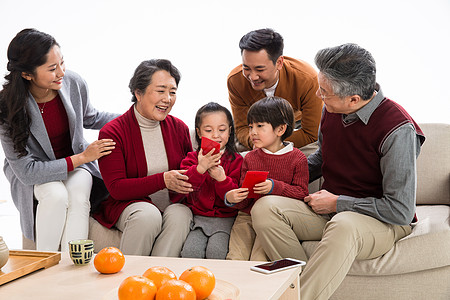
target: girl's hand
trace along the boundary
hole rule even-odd
[[[185,170],[172,170],[163,173],[164,181],[167,188],[168,189],[181,194],[187,194],[193,191],[192,186],[187,180],[188,180],[188,176],[187,176],[183,174],[187,171]]]
[[[198,162],[197,169],[198,173],[203,174],[210,168],[213,167],[220,165],[220,159],[222,155],[222,153],[220,153],[213,155],[214,149],[213,149],[208,153],[204,156],[203,151],[201,148],[198,155]]]
[[[248,188],[239,188],[237,189],[233,189],[226,193],[226,200],[231,203],[238,203],[246,199],[249,193]]]
[[[257,194],[267,194],[271,191],[273,184],[273,182],[272,181],[267,179],[263,182],[254,185],[253,191]]]
[[[210,168],[207,170],[210,176],[217,181],[220,182],[224,181],[226,179],[226,175],[224,170],[222,166],[218,165]]]
[[[103,156],[110,154],[115,147],[115,142],[111,139],[100,139],[102,140],[97,140],[90,144],[82,153],[73,155],[71,158],[74,168],[86,163],[91,162],[98,159]]]

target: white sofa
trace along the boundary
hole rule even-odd
[[[420,124],[426,138],[417,165],[417,214],[419,221],[415,225],[411,234],[397,242],[395,246],[384,255],[376,259],[356,261],[342,284],[331,299],[336,300],[347,299],[393,299],[397,300],[450,299],[450,124]],[[95,252],[107,246],[119,246],[121,232],[114,229],[107,229],[91,218],[89,237],[95,241]],[[318,242],[304,242],[303,245],[308,255],[312,253]],[[310,185],[310,192],[314,192],[319,186],[319,182],[315,182]],[[25,241],[24,247],[32,248],[34,246]]]

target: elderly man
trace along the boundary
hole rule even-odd
[[[248,150],[254,148],[248,134],[247,113],[252,104],[265,97],[277,96],[285,99],[292,105],[295,114],[296,130],[287,140],[291,141],[299,148],[317,141],[318,128],[323,103],[315,93],[318,87],[317,78],[317,73],[310,65],[303,61],[294,59],[283,55],[284,44],[282,36],[271,29],[260,29],[248,33],[241,38],[239,45],[242,57],[242,64],[233,69],[228,76],[227,82],[229,94],[229,99],[234,119],[237,137],[240,144]],[[302,150],[307,151],[312,147],[308,147]]]
[[[319,245],[311,256],[301,276],[301,299],[328,299],[340,285],[348,272],[354,260],[369,259],[381,256],[392,248],[395,242],[411,233],[410,223],[415,219],[415,206],[416,158],[425,139],[420,128],[404,109],[392,100],[385,98],[376,80],[375,61],[368,51],[354,44],[347,44],[320,50],[314,59],[319,70],[317,95],[323,99],[325,106],[322,115],[319,133],[319,149],[308,158],[310,181],[323,176],[324,182],[321,190],[306,197],[304,202],[290,201],[271,203],[269,198],[257,202],[251,211],[254,228],[265,252],[271,260],[287,257],[308,260],[300,242],[308,240],[320,240]]]

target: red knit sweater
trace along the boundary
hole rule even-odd
[[[393,101],[385,98],[371,116],[367,125],[359,120],[346,125],[342,120],[342,115],[325,112],[321,121],[321,131],[324,138],[321,146],[323,162],[322,173],[324,180],[322,188],[338,195],[345,195],[358,198],[373,197],[380,198],[384,195],[383,186],[383,176],[380,164],[381,150],[383,143],[390,134],[405,123],[412,123],[418,134],[423,136],[421,129],[403,108]]]
[[[241,171],[241,185],[247,171],[269,171],[268,178],[273,180],[274,184],[271,195],[278,195],[301,200],[308,195],[308,188],[309,176],[307,160],[306,156],[298,149],[294,147],[293,151],[280,155],[275,155],[266,153],[260,149],[256,149],[251,151],[245,156]],[[235,205],[235,207],[249,214],[252,207],[257,199],[247,199]]]
[[[146,158],[140,129],[134,113],[133,105],[129,110],[124,114],[106,124],[100,131],[98,139],[109,138],[116,142],[115,148],[112,153],[99,159],[99,167],[106,186],[110,194],[109,198],[102,202],[100,210],[92,215],[105,227],[111,228],[116,223],[122,212],[129,204],[140,201],[151,202],[149,195],[166,188],[163,176],[163,172],[148,176]],[[170,170],[178,170],[182,160],[192,149],[188,127],[179,119],[169,115],[160,124]],[[169,191],[170,201],[175,202],[181,201],[186,195]]]
[[[52,100],[45,103],[38,103],[46,129],[49,138],[53,149],[54,154],[56,159],[65,158],[68,166],[68,172],[73,171],[73,164],[70,158],[74,153],[71,147],[71,139],[67,114],[59,94]]]
[[[190,207],[195,215],[199,215],[213,217],[231,217],[237,215],[237,208],[226,206],[224,202],[224,195],[230,190],[238,188],[242,163],[243,159],[241,155],[235,154],[236,159],[232,160],[232,156],[227,152],[221,157],[221,164],[227,177],[224,181],[218,182],[211,177],[208,172],[201,174],[197,172],[198,158],[198,151],[188,153],[185,159],[181,162],[180,168],[188,171],[184,174],[189,177],[189,181],[195,190],[188,195],[186,205]]]

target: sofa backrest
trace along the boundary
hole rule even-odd
[[[424,133],[426,138],[425,142],[421,148],[421,152],[417,161],[417,196],[416,200],[417,204],[450,204],[450,124],[436,123],[424,123],[419,125]]]

